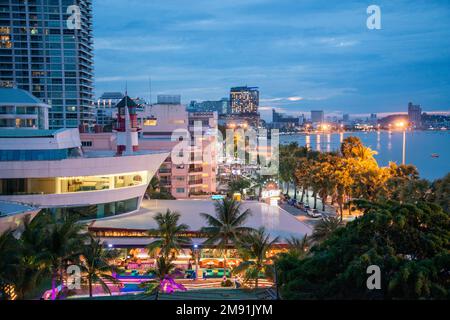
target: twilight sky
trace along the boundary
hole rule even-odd
[[[425,111],[450,111],[450,2],[446,0],[372,0],[368,1],[280,0],[94,0],[94,30],[96,97],[105,91],[124,91],[126,81],[130,95],[149,99],[149,77],[151,77],[153,102],[158,94],[181,94],[184,103],[194,100],[215,100],[228,96],[230,87],[245,85],[260,87],[262,116],[267,119],[271,106],[288,113],[309,115],[310,109],[322,109],[331,114],[349,113],[354,114],[404,112],[409,101],[421,104]],[[374,4],[381,6],[381,30],[369,30],[366,26],[367,6]]]

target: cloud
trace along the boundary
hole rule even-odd
[[[437,0],[411,2],[406,0],[378,0],[382,10],[382,30],[368,30],[366,26],[366,4],[355,0],[336,3],[323,0],[253,0],[243,1],[235,0],[219,1],[201,0],[188,2],[184,0],[158,1],[144,1],[94,0],[95,85],[97,94],[121,89],[128,80],[130,92],[140,93],[148,91],[148,77],[152,77],[152,87],[155,92],[181,92],[183,101],[219,99],[229,94],[229,87],[248,84],[260,87],[261,105],[301,112],[315,108],[327,110],[342,110],[347,113],[379,112],[393,110],[404,110],[409,100],[419,103],[429,110],[450,109],[450,7]]]
[[[122,51],[128,53],[133,52],[142,53],[168,51],[173,51],[184,50],[186,47],[178,43],[163,43],[154,39],[142,37],[127,37],[125,38],[96,38],[94,44],[95,50],[118,51]]]

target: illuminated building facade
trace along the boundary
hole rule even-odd
[[[0,82],[2,86],[15,87],[28,91],[45,103],[51,106],[49,113],[49,126],[56,129],[65,127],[74,128],[81,124],[92,125],[95,119],[93,100],[92,0],[5,0],[0,2]],[[73,21],[76,15],[76,23],[72,25]],[[75,12],[79,10],[79,15]]]
[[[420,105],[415,105],[411,102],[409,102],[408,107],[408,119],[411,126],[416,127],[421,127],[422,125],[422,109]]]
[[[244,113],[257,113],[259,105],[259,92],[258,87],[250,87],[244,86],[246,87],[235,87],[231,88],[230,93],[230,98],[231,112],[239,114]]]
[[[312,110],[311,113],[311,121],[314,125],[314,123],[319,123],[319,124],[324,122],[324,111],[322,110]]]
[[[166,158],[158,169],[157,174],[160,189],[169,193],[174,197],[178,199],[203,196],[216,192],[217,155],[216,151],[218,118],[216,112],[187,112],[185,106],[179,103],[179,96],[159,96],[156,104],[148,105],[142,110],[137,110],[137,122],[139,129],[139,150],[171,150],[181,143],[180,137],[191,136],[190,152],[188,160],[184,163],[178,163],[171,155]],[[113,133],[81,133],[82,143],[86,150],[116,150],[118,141],[113,138]],[[201,138],[194,142],[194,127],[196,123],[202,126]],[[174,132],[181,136],[173,136]]]
[[[30,94],[29,92],[15,88],[0,88],[0,129],[12,129],[16,128],[37,129],[48,129],[48,118],[49,106]]]
[[[78,129],[40,130],[12,129],[0,130],[0,201],[5,201],[29,204],[39,209],[47,209],[56,215],[65,213],[78,215],[83,219],[97,219],[137,211],[150,180],[169,153],[165,151],[150,151],[128,152],[117,157],[115,150],[107,151],[88,151],[82,146]]]

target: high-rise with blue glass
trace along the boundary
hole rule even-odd
[[[0,0],[0,81],[2,86],[17,87],[28,91],[50,106],[49,115],[49,128],[76,127],[81,124],[92,124],[95,119],[93,99],[93,63],[92,30],[92,0]]]

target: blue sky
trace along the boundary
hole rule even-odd
[[[152,80],[153,101],[157,94],[182,94],[182,101],[217,99],[228,96],[229,87],[243,85],[260,86],[262,115],[266,118],[271,107],[292,114],[308,114],[311,109],[322,109],[331,114],[348,113],[357,115],[371,112],[384,113],[404,111],[409,101],[421,104],[426,111],[450,111],[450,1],[427,1],[377,0],[366,1],[278,0],[150,0],[94,0],[94,31],[96,96],[105,91],[123,91],[127,82],[130,95],[149,98],[149,76]],[[381,30],[369,30],[366,26],[366,7],[372,4],[381,6]]]

